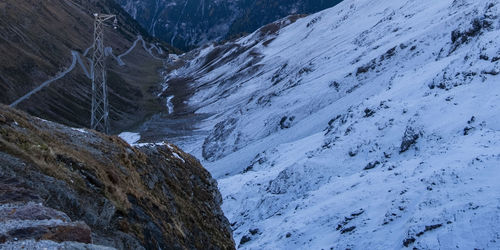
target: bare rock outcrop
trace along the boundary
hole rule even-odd
[[[4,106],[0,107],[0,246],[7,249],[34,248],[104,249],[108,247],[120,249],[235,249],[230,226],[220,207],[222,200],[215,181],[196,159],[168,143],[134,148],[116,136],[108,136],[89,130],[71,128],[29,116],[24,113]]]

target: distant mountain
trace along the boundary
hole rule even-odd
[[[336,5],[343,0],[285,0],[281,1],[265,0],[239,0],[229,1],[207,0],[115,0],[146,29],[154,36],[162,39],[179,48],[188,49],[210,41],[225,39],[238,35],[252,32],[264,25],[291,14],[310,14]]]
[[[114,54],[121,54],[130,48],[138,35],[142,35],[148,43],[152,42],[164,47],[165,52],[168,48],[158,40],[154,39],[113,0],[94,1],[90,0],[78,0],[28,1],[6,0],[0,2],[0,103],[9,104],[35,88],[69,68],[72,63],[72,51],[76,51],[84,58],[83,53],[92,45],[93,35],[93,12],[117,14],[119,22],[119,30],[106,30],[105,45],[113,49]],[[132,126],[149,114],[160,110],[165,105],[157,101],[154,91],[162,80],[159,71],[163,65],[161,60],[153,59],[140,45],[122,60],[127,64],[120,67],[115,60],[109,60],[109,83],[112,127],[115,131]],[[78,65],[75,69],[17,106],[33,115],[68,125],[82,127],[89,126],[90,113],[91,82]],[[83,58],[83,62],[89,66],[87,60]]]

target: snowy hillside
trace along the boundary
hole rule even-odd
[[[401,248],[438,249],[465,248],[500,249],[500,66],[500,1],[496,0],[347,0],[335,7],[305,18],[291,17],[267,26],[244,38],[221,45],[212,45],[185,55],[171,65],[167,83],[184,79],[195,92],[186,103],[198,113],[211,115],[197,125],[201,129],[181,146],[198,157],[218,180],[224,202],[223,208],[233,227],[235,240],[242,249],[397,249]]]

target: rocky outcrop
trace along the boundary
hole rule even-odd
[[[162,145],[145,145],[139,148],[132,147],[118,137],[105,135],[89,130],[75,129],[29,116],[22,112],[1,105],[0,114],[0,248],[12,249],[21,248],[44,248],[101,249],[108,247],[123,249],[234,249],[230,225],[220,209],[222,201],[216,182],[195,158],[181,151],[173,145],[166,143]]]

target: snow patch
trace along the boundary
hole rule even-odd
[[[171,97],[170,95],[167,99],[167,104],[168,112],[169,114],[173,114],[174,112],[174,104],[172,103],[172,99],[174,98],[173,94]]]
[[[133,145],[141,139],[141,137],[139,133],[129,132],[123,132],[118,135],[118,136],[131,145]]]

